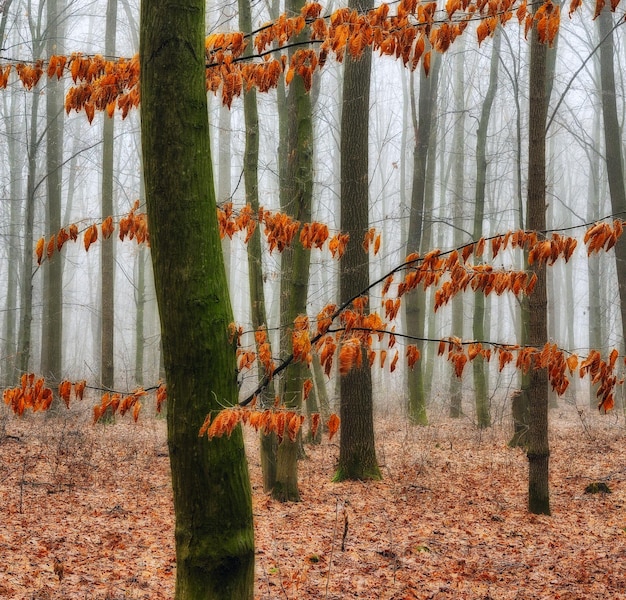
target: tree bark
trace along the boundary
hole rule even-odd
[[[624,177],[621,132],[617,111],[614,64],[613,18],[608,4],[602,11],[598,19],[598,28],[600,39],[604,40],[600,47],[600,76],[602,96],[602,110],[604,126],[605,148],[605,154],[612,213],[618,218],[624,218],[626,214],[626,190],[624,184]],[[615,245],[615,253],[620,304],[620,312],[622,324],[622,349],[626,338],[626,244],[621,240]]]
[[[62,174],[63,152],[63,128],[64,116],[63,111],[64,95],[63,82],[50,77],[46,84],[46,180],[47,194],[46,211],[48,236],[57,234],[61,226]],[[62,339],[63,310],[62,301],[63,256],[56,252],[45,266],[43,272],[43,300],[41,363],[41,372],[54,390],[61,378],[63,346]],[[46,50],[49,56],[63,53],[60,41],[63,37],[63,31],[60,25],[63,9],[63,0],[46,0]]]
[[[529,144],[527,225],[530,230],[541,232],[546,230],[546,168],[545,159],[546,125],[549,98],[547,93],[546,70],[547,45],[539,42],[536,23],[532,31],[529,74]],[[550,514],[548,469],[549,465],[548,421],[548,377],[546,368],[537,369],[531,368],[528,389],[529,413],[527,453],[529,463],[528,496],[529,512],[537,514]],[[528,298],[527,328],[529,345],[541,349],[547,340],[547,305],[546,270],[535,263],[528,268],[537,276],[536,286]]]
[[[421,68],[418,107],[415,107],[414,90],[411,84],[411,93],[413,124],[415,135],[413,177],[411,197],[411,210],[406,250],[406,255],[421,250],[424,216],[424,205],[426,178],[426,167],[434,109],[431,87],[437,85],[436,68],[431,72],[431,76],[427,77]],[[428,421],[426,410],[426,400],[424,388],[424,372],[423,361],[418,361],[412,370],[408,370],[408,413],[410,421],[415,424],[425,425]],[[424,293],[418,289],[407,294],[405,301],[406,328],[409,336],[415,339],[415,344],[422,353],[423,347],[421,340],[424,336],[425,316],[425,304]]]
[[[205,54],[204,50],[205,0],[143,0],[141,7],[140,53],[142,92],[142,144],[151,245],[162,332],[164,360],[168,386],[167,427],[174,499],[177,572],[175,600],[218,599],[244,600],[253,598],[254,553],[251,494],[241,429],[235,429],[230,437],[209,439],[197,435],[206,415],[237,402],[235,349],[228,336],[228,326],[232,318],[218,228],[211,162],[205,86]]]
[[[115,273],[114,242],[113,237],[102,241],[101,248],[101,348],[100,383],[106,389],[112,389],[114,385],[114,295]],[[103,120],[102,181],[102,220],[114,214],[113,189],[114,128],[114,118],[104,113]],[[112,57],[115,53],[115,47],[117,12],[117,0],[108,0],[107,4],[105,42],[105,54]]]
[[[483,227],[485,207],[485,192],[488,166],[487,157],[487,136],[491,111],[497,90],[498,80],[498,65],[500,58],[501,31],[497,29],[493,37],[493,41],[488,88],[483,102],[476,136],[476,172],[475,205],[473,235],[474,240],[479,240],[484,234]],[[488,378],[487,366],[482,356],[478,355],[472,362],[475,396],[475,403],[477,424],[479,428],[485,428],[491,425]],[[486,299],[483,293],[479,292],[474,296],[473,336],[475,340],[482,341],[486,339],[485,332],[485,303]]]
[[[281,183],[282,197],[281,208],[293,218],[303,223],[311,220],[313,185],[313,136],[311,99],[305,88],[303,78],[297,73],[290,84],[286,102],[287,125],[285,167],[286,176]],[[283,342],[281,346],[281,357],[292,353],[291,332],[295,318],[299,315],[306,314],[310,261],[310,251],[304,248],[297,237],[290,249],[283,251],[281,263],[281,331]],[[274,498],[284,501],[300,501],[297,477],[298,441],[292,442],[286,435],[278,446],[276,479],[272,492]],[[298,362],[289,366],[284,375],[281,397],[285,407],[297,410],[301,409],[303,384],[310,374],[306,363]],[[288,0],[286,8],[289,14],[299,14],[304,4],[304,0]],[[294,41],[299,42],[307,38],[306,28]]]
[[[244,178],[246,201],[251,207],[253,214],[258,214],[259,208],[258,182],[259,134],[259,124],[256,89],[252,88],[244,91],[245,146],[244,153]],[[255,331],[262,326],[267,326],[267,315],[265,299],[260,225],[255,230],[247,245],[248,273],[250,292],[250,311],[252,327]],[[261,460],[265,492],[270,492],[276,480],[276,451],[277,439],[274,433],[265,434],[260,432]],[[241,31],[249,34],[252,30],[252,18],[250,0],[239,0],[239,26]],[[273,380],[262,392],[261,403],[264,407],[271,406],[275,396]],[[250,44],[243,53],[248,56],[252,54],[252,48]],[[259,378],[263,377],[265,373],[259,373]],[[270,344],[269,334],[267,340]]]
[[[340,261],[340,300],[342,304],[369,287],[369,254],[363,251],[362,241],[369,228],[369,168],[368,153],[371,63],[371,48],[367,47],[358,61],[346,54],[344,69],[341,127],[341,231],[350,235],[350,241]],[[376,457],[374,436],[372,378],[366,349],[362,349],[363,358],[361,367],[352,369],[340,379],[340,400],[341,430],[339,462],[334,481],[351,480],[381,479],[381,474]],[[374,8],[373,0],[350,0],[348,7],[361,12]]]
[[[453,245],[458,248],[463,243],[464,193],[465,180],[464,176],[465,162],[465,93],[464,60],[465,38],[461,37],[457,42],[455,61],[455,99],[454,108],[456,115],[454,130],[452,152],[453,152],[452,165],[454,175],[453,192],[453,212],[454,216]],[[451,418],[459,418],[462,414],[462,378],[457,377],[451,365],[450,374],[450,403],[449,414]],[[463,312],[464,304],[462,296],[458,295],[451,300],[451,336],[457,336],[463,339]]]

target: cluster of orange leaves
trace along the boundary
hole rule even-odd
[[[149,238],[146,214],[138,211],[140,201],[136,200],[130,212],[119,221],[119,238],[122,242],[127,238],[138,243],[149,243]],[[67,241],[77,241],[79,234],[78,225],[74,223],[65,228],[61,228],[56,234],[52,234],[48,239],[41,237],[36,244],[35,251],[38,266],[42,263],[45,254],[47,261],[51,259],[55,251],[60,252]],[[98,224],[92,224],[85,229],[83,235],[83,244],[86,252],[99,239]],[[112,216],[108,216],[100,225],[101,239],[106,240],[114,233],[115,227]]]
[[[140,388],[130,394],[123,396],[119,393],[112,393],[106,392],[101,398],[101,402],[93,407],[93,424],[97,423],[103,415],[108,413],[112,416],[118,413],[123,416],[132,409],[133,420],[137,422],[142,405],[139,401],[139,398],[146,395],[146,391]]]
[[[327,242],[332,258],[339,259],[344,254],[349,238],[349,234],[338,233],[334,236],[330,236],[328,225],[319,222],[301,223],[284,212],[266,210],[261,206],[256,215],[248,204],[235,211],[232,203],[228,202],[217,208],[219,229],[221,238],[227,237],[231,238],[238,232],[245,232],[244,243],[248,242],[256,229],[258,223],[263,223],[270,254],[275,250],[281,252],[292,245],[299,231],[299,240],[303,247],[309,249],[322,249]],[[366,253],[373,242],[374,254],[378,253],[381,243],[381,235],[374,228],[370,228],[364,236],[363,245]]]
[[[50,80],[55,77],[59,80],[69,72],[75,85],[68,90],[65,101],[65,109],[68,114],[73,110],[78,112],[83,110],[91,124],[96,111],[106,111],[111,118],[117,107],[121,111],[123,119],[127,116],[130,109],[139,105],[139,65],[138,54],[131,59],[121,58],[114,60],[106,60],[102,55],[86,56],[78,52],[69,57],[62,55],[52,55],[47,62],[47,70],[42,59],[31,64],[19,63],[14,66],[16,75],[26,89],[31,90],[37,85],[45,72]],[[6,88],[13,68],[12,64],[0,67],[0,88]]]
[[[199,431],[199,437],[207,435],[209,439],[226,435],[230,436],[233,430],[240,424],[247,425],[266,435],[275,433],[280,443],[286,435],[291,442],[295,442],[298,434],[305,420],[305,416],[291,410],[276,408],[259,411],[252,408],[231,407],[222,410],[213,418],[208,414]],[[339,429],[340,421],[336,414],[332,414],[326,424],[330,440]],[[315,437],[319,428],[321,418],[319,413],[313,413],[309,415],[310,436]]]
[[[530,295],[538,279],[534,273],[496,268],[489,264],[468,264],[470,257],[482,258],[488,243],[482,238],[476,242],[445,254],[436,248],[422,257],[416,253],[409,255],[404,262],[405,274],[397,289],[398,298],[421,285],[424,290],[431,286],[440,284],[445,274],[447,278],[435,294],[435,310],[446,304],[454,296],[469,289],[488,295],[494,291],[498,296],[506,292]],[[575,238],[554,233],[547,239],[541,238],[536,232],[519,230],[490,238],[491,259],[509,247],[523,249],[528,253],[528,263],[532,265],[553,264],[560,258],[568,262],[579,243]],[[601,250],[609,251],[623,232],[623,221],[615,220],[612,225],[608,223],[596,223],[586,231],[584,238],[588,255]],[[395,279],[391,274],[385,281],[382,292],[384,297]],[[398,304],[391,305],[388,300],[383,300],[388,314],[397,312]]]
[[[19,386],[5,389],[3,393],[4,402],[11,408],[15,414],[21,416],[27,408],[35,412],[48,410],[52,404],[54,398],[54,394],[51,388],[46,386],[45,380],[41,377],[37,378],[33,373],[25,374],[21,377]],[[132,409],[133,419],[137,421],[141,407],[138,399],[148,393],[141,388],[139,388],[130,394],[124,395],[117,393],[106,393],[102,395],[100,403],[93,407],[93,422],[96,423],[108,410],[112,416],[117,412],[122,416]],[[74,382],[63,380],[58,387],[58,395],[69,410],[72,394],[75,400],[83,400],[86,384],[85,380]],[[167,398],[166,384],[160,383],[156,391],[156,412],[161,412],[162,406]]]
[[[361,366],[366,359],[372,367],[377,357],[379,366],[383,368],[396,342],[393,323],[400,309],[403,296],[420,285],[425,289],[434,285],[441,285],[435,293],[435,311],[455,295],[469,289],[486,294],[511,292],[517,294],[531,294],[538,277],[532,272],[497,269],[489,264],[470,264],[470,257],[481,259],[489,247],[492,260],[508,248],[526,251],[530,265],[551,265],[561,258],[566,262],[570,260],[577,246],[576,238],[553,233],[548,238],[537,233],[518,230],[478,241],[447,253],[435,249],[422,257],[416,253],[409,255],[402,264],[381,280],[384,320],[378,312],[366,312],[367,296],[358,297],[346,306],[327,305],[316,315],[317,330],[310,329],[308,317],[302,315],[296,319],[292,332],[293,360],[311,363],[313,350],[317,353],[326,376],[330,375],[334,360],[338,356],[338,370],[341,375]],[[514,359],[513,353],[518,351],[517,369],[547,368],[552,385],[559,394],[563,394],[569,384],[565,368],[574,369],[574,357],[565,358],[562,351],[549,344],[541,350],[495,344],[494,348],[498,356],[500,371]],[[596,223],[583,235],[588,254],[610,250],[623,232],[623,221],[617,219],[612,223]],[[448,358],[454,365],[457,375],[461,375],[466,363],[481,355],[486,361],[491,359],[492,350],[477,342],[462,343],[456,339],[448,353]],[[603,409],[612,406],[612,391],[618,380],[601,366],[590,375],[597,381],[605,382],[598,393]],[[250,368],[257,358],[256,353],[239,348],[240,368]],[[420,350],[416,345],[408,344],[405,353],[408,367],[412,369],[420,357]],[[364,241],[365,250],[376,239],[375,230],[369,230]],[[404,272],[404,276],[395,286],[395,297],[388,296],[398,272]],[[394,371],[400,357],[396,349],[390,362],[390,371]],[[380,344],[387,337],[387,348],[372,349],[375,338]],[[264,358],[265,371],[271,375],[277,367],[272,361],[269,370]],[[330,328],[336,319],[338,326],[331,333]],[[445,346],[450,341],[442,341],[439,353]]]
[[[324,66],[330,55],[340,62],[346,54],[358,58],[368,46],[380,54],[400,59],[407,68],[415,69],[421,62],[426,73],[430,70],[431,51],[445,52],[473,21],[479,21],[476,32],[479,43],[494,34],[499,23],[504,25],[515,16],[527,33],[536,22],[539,39],[544,43],[553,44],[560,22],[560,6],[547,0],[532,15],[525,0],[447,0],[443,11],[438,9],[435,1],[400,0],[394,14],[386,2],[364,14],[348,8],[341,8],[326,16],[322,16],[322,6],[316,2],[307,3],[298,15],[291,16],[283,15],[251,34],[236,32],[211,34],[205,40],[207,91],[217,92],[221,89],[222,102],[227,106],[246,89],[256,87],[261,93],[276,87],[283,73],[288,85],[297,75],[303,82],[306,89],[310,89],[314,71]],[[6,87],[13,68],[22,84],[28,89],[34,88],[44,74],[59,79],[69,71],[75,85],[67,92],[65,106],[67,112],[84,110],[91,123],[96,110],[106,111],[111,117],[118,108],[124,117],[140,102],[138,57],[108,60],[100,55],[87,56],[77,52],[68,57],[55,54],[46,61],[0,66],[0,88]],[[284,53],[284,46],[305,40],[311,41],[310,47],[300,47],[288,58]],[[581,6],[583,0],[571,0],[569,12],[570,16]],[[606,0],[596,0],[595,17],[601,12]],[[620,0],[611,0],[611,7],[614,11]]]
[[[35,374],[23,374],[21,378],[21,385],[14,388],[5,389],[3,393],[3,399],[6,405],[8,405],[15,414],[21,416],[27,408],[31,409],[35,412],[41,410],[45,411],[49,408],[53,400],[53,393],[51,389],[45,386],[45,382],[43,378],[35,378]]]
[[[30,409],[34,412],[48,410],[53,402],[54,396],[52,389],[46,386],[43,378],[38,378],[32,373],[28,374],[26,373],[21,376],[20,385],[13,388],[8,388],[4,390],[3,395],[4,402],[12,409],[15,414],[21,416],[26,409]],[[64,381],[59,384],[59,395],[64,401],[69,409],[70,396],[73,388],[76,399],[82,400],[86,383],[84,380],[73,384],[68,381]]]
[[[466,364],[479,357],[489,362],[495,353],[498,358],[498,367],[501,372],[508,364],[514,363],[515,367],[525,373],[532,369],[546,369],[552,388],[561,396],[569,386],[569,376],[577,371],[580,378],[588,374],[594,384],[598,384],[597,396],[599,400],[598,407],[606,412],[613,408],[615,387],[625,381],[616,375],[615,369],[619,355],[617,349],[612,350],[607,361],[603,360],[598,350],[592,350],[584,360],[580,360],[577,354],[568,354],[552,343],[546,343],[542,348],[514,345],[493,345],[493,349],[484,347],[481,342],[463,342],[460,338],[453,337],[439,342],[438,355],[446,355],[447,359],[453,364],[457,377],[461,377]]]

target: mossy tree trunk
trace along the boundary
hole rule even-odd
[[[362,241],[369,227],[368,208],[369,163],[368,158],[369,110],[371,66],[371,48],[366,48],[358,61],[346,56],[345,60],[343,84],[343,103],[341,117],[341,231],[350,235],[350,241],[340,262],[340,299],[342,304],[369,287],[369,254],[363,251]],[[340,380],[340,400],[341,430],[339,463],[334,479],[338,481],[349,479],[357,480],[380,479],[381,475],[376,457],[374,436],[372,378],[366,349],[363,349],[362,367],[352,369]],[[361,12],[374,8],[373,0],[350,0],[349,7]]]
[[[280,166],[281,176],[281,208],[293,218],[303,223],[311,220],[313,185],[313,137],[311,96],[306,91],[302,77],[297,73],[290,83],[286,100],[286,153]],[[310,250],[305,249],[297,238],[289,249],[283,252],[281,264],[281,338],[281,357],[292,353],[291,334],[295,317],[306,313],[310,263]],[[272,490],[273,497],[282,501],[296,501],[300,499],[297,479],[298,441],[293,442],[285,435],[277,450],[276,467],[276,478]],[[291,409],[300,410],[302,403],[302,392],[304,381],[311,375],[308,366],[303,362],[291,364],[285,371],[281,388],[282,404]],[[304,0],[287,0],[286,9],[289,14],[299,14],[304,4]],[[306,40],[307,28],[293,41],[297,43]]]
[[[257,214],[259,209],[258,182],[259,134],[259,124],[256,94],[256,88],[252,88],[244,91],[244,118],[246,127],[244,157],[244,178],[246,201],[251,206],[253,214]],[[256,331],[259,327],[267,325],[267,316],[265,300],[260,225],[255,230],[247,245],[248,271],[249,279],[252,327]],[[261,460],[264,484],[264,490],[267,492],[271,490],[276,479],[276,437],[274,433],[266,434],[260,432]],[[252,14],[249,0],[239,0],[239,27],[242,32],[249,34],[252,30]],[[271,381],[262,393],[261,404],[268,407],[274,400],[274,385]],[[252,46],[248,45],[244,55],[252,55]],[[265,374],[260,373],[260,378]]]
[[[207,413],[237,402],[235,347],[229,342],[228,329],[232,316],[218,230],[211,163],[205,85],[205,57],[204,52],[205,0],[142,0],[141,11],[142,147],[155,285],[161,321],[164,361],[168,387],[167,428],[174,498],[177,571],[175,600],[216,599],[244,600],[253,598],[254,550],[250,486],[241,430],[237,428],[231,436],[210,440],[197,434]]]
[[[418,102],[416,107],[413,80],[411,76],[411,107],[413,127],[415,135],[415,144],[413,154],[413,176],[411,198],[411,209],[406,249],[406,255],[421,250],[424,221],[424,208],[426,181],[426,169],[434,110],[432,88],[437,86],[437,70],[434,63],[430,77],[426,76],[423,69],[420,69],[420,85]],[[423,361],[418,361],[413,368],[408,371],[408,417],[413,424],[427,425],[426,400],[424,385],[424,368]],[[423,355],[423,343],[425,323],[425,293],[418,289],[407,294],[405,301],[405,310],[407,334],[415,340],[415,344]]]

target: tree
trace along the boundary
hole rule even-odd
[[[285,178],[281,183],[284,204],[281,208],[302,223],[311,220],[313,185],[313,138],[311,98],[301,73],[296,73],[290,85],[286,101],[286,112],[287,118]],[[295,319],[300,315],[306,314],[310,263],[310,254],[297,239],[293,246],[283,253],[281,265],[281,329],[284,341],[281,352],[285,349],[288,354],[292,352],[292,332]],[[278,446],[276,462],[276,478],[272,490],[272,496],[283,501],[298,501],[300,497],[297,479],[298,444],[286,436]],[[284,377],[281,388],[281,396],[286,407],[299,409],[302,403],[302,390],[309,373],[306,363],[296,362],[290,366]],[[305,4],[304,0],[288,0],[286,7],[288,14],[298,15]],[[295,38],[294,43],[306,41],[306,29]],[[290,54],[294,56],[294,50],[290,49]]]
[[[613,22],[609,5],[600,11],[598,19],[598,29],[600,37],[600,77],[602,97],[602,111],[604,127],[605,151],[605,156],[612,210],[614,215],[626,215],[626,188],[624,182],[624,176],[621,131],[617,112],[614,61]],[[616,262],[622,326],[622,339],[626,341],[626,245],[621,244],[616,247]]]
[[[412,86],[411,100],[413,128],[415,136],[415,143],[413,151],[413,176],[411,198],[411,207],[406,254],[422,251],[422,238],[425,227],[424,218],[425,214],[424,207],[426,191],[426,170],[428,154],[430,150],[431,132],[436,103],[436,93],[438,78],[439,59],[437,57],[430,78],[425,68],[421,71],[418,106],[415,106],[414,91]],[[427,425],[426,403],[423,367],[421,363],[410,370],[408,376],[408,413],[412,423]],[[425,295],[419,291],[409,294],[405,304],[407,331],[408,335],[416,339],[424,338],[425,304]],[[417,346],[421,353],[421,341]]]
[[[58,231],[61,226],[63,143],[63,99],[64,95],[63,82],[50,78],[46,85],[46,149],[47,225],[50,232]],[[42,373],[52,382],[60,383],[62,372],[63,338],[63,311],[62,300],[63,278],[63,259],[59,255],[55,260],[51,260],[44,271],[44,294],[45,302],[43,319],[41,369]],[[60,0],[47,0],[46,5],[47,12],[45,33],[46,41],[46,50],[48,55],[62,54],[61,42],[63,38],[64,2]]]
[[[250,484],[240,428],[229,437],[210,440],[197,434],[207,414],[237,401],[235,350],[227,335],[232,317],[218,231],[211,165],[205,84],[204,0],[143,0],[141,9],[140,48],[142,92],[142,145],[155,283],[161,321],[164,358],[168,387],[167,425],[176,518],[177,600],[212,598],[240,600],[253,597],[254,551]]]
[[[500,47],[501,37],[499,27],[494,34],[489,76],[489,85],[482,104],[481,113],[476,135],[476,178],[473,238],[480,239],[483,235],[483,226],[485,207],[485,192],[488,165],[486,156],[487,138],[491,109],[496,95],[498,79],[498,65],[500,58]],[[473,372],[477,423],[480,428],[489,427],[491,423],[489,401],[488,374],[482,357],[478,357],[473,362]],[[473,337],[477,340],[486,339],[485,332],[485,296],[480,293],[475,295],[473,321]]]
[[[545,147],[547,114],[549,101],[546,75],[547,45],[541,41],[535,24],[532,32],[530,58],[529,144],[527,222],[529,229],[540,232],[546,230],[546,187]],[[528,506],[531,513],[550,514],[548,478],[549,453],[548,436],[548,377],[545,367],[530,370],[530,379],[527,393],[529,402],[527,455],[529,461]],[[528,345],[536,347],[542,347],[547,341],[547,296],[545,268],[540,268],[534,263],[530,270],[538,277],[533,293],[528,296],[528,311],[524,319],[528,332]]]
[[[465,59],[464,55],[465,39],[461,38],[457,44],[457,51],[454,58],[455,62],[455,99],[454,108],[456,113],[454,128],[454,140],[452,164],[454,172],[453,203],[454,224],[453,243],[455,247],[461,247],[463,240],[464,192],[465,146]],[[449,413],[451,418],[459,418],[462,414],[462,379],[456,376],[452,368],[450,376],[450,404]],[[460,295],[452,300],[451,335],[461,335],[463,331],[463,300]]]
[[[348,302],[363,290],[369,288],[369,255],[357,241],[364,238],[368,230],[369,193],[368,126],[370,91],[371,49],[367,48],[359,60],[347,56],[345,60],[341,125],[341,230],[353,240],[340,260],[340,303]],[[347,479],[380,479],[381,475],[376,458],[373,419],[372,381],[367,349],[362,348],[364,355],[361,366],[352,370],[341,378],[341,431],[339,463],[335,476],[336,481]],[[349,7],[360,12],[373,8],[373,1],[351,0]]]
[[[259,212],[258,175],[259,145],[259,124],[256,89],[252,87],[244,92],[244,117],[246,128],[244,159],[244,180],[247,203],[255,214]],[[250,293],[250,311],[253,330],[261,335],[259,330],[267,327],[267,315],[265,299],[262,260],[262,247],[260,230],[257,226],[248,241],[248,273]],[[276,484],[277,441],[274,434],[261,435],[261,456],[265,491],[270,492]],[[252,32],[252,13],[250,0],[239,0],[239,26],[243,32]],[[263,392],[261,401],[264,406],[270,406],[274,399],[274,386],[271,380]],[[270,339],[265,337],[266,351],[271,353]],[[245,56],[252,56],[252,46],[245,49]],[[257,353],[261,350],[261,343],[257,340]],[[266,374],[260,373],[260,379]]]
[[[115,261],[113,240],[105,240],[101,248],[101,335],[100,378],[102,387],[114,389],[114,303]],[[114,214],[113,189],[114,128],[114,116],[106,113],[103,116],[102,177],[102,221]],[[117,0],[107,0],[105,43],[105,56],[115,56],[117,13]]]

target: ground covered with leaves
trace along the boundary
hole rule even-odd
[[[551,411],[551,517],[529,515],[525,509],[527,462],[523,451],[507,448],[508,428],[503,425],[478,432],[469,421],[436,418],[429,427],[410,427],[400,418],[377,418],[378,454],[385,480],[373,483],[330,481],[338,454],[336,440],[307,448],[308,457],[300,465],[302,503],[282,505],[263,494],[255,435],[247,433],[254,498],[257,561],[255,599],[376,599],[547,599],[626,598],[626,434],[623,415],[601,416],[569,406]],[[174,586],[173,516],[164,421],[142,417],[138,425],[121,420],[116,425],[92,426],[73,417],[0,419],[0,598],[110,600],[172,598]],[[584,493],[591,483],[606,484],[612,493]]]

